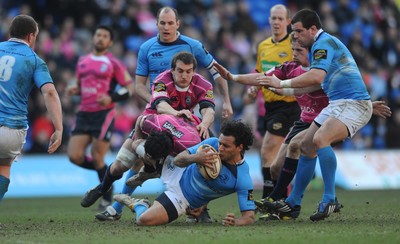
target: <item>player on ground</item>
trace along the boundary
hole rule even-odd
[[[226,226],[233,226],[248,225],[254,223],[254,213],[255,207],[253,197],[253,184],[249,172],[249,167],[244,158],[245,151],[249,149],[253,142],[254,137],[251,131],[251,128],[239,121],[229,121],[221,126],[221,135],[217,138],[212,137],[182,152],[176,156],[173,162],[164,165],[162,176],[163,180],[167,183],[167,190],[156,199],[151,207],[149,201],[145,199],[135,199],[123,194],[117,195],[114,198],[127,206],[136,213],[136,222],[140,225],[159,225],[166,224],[175,220],[181,215],[186,213],[195,214],[192,210],[196,209],[206,204],[212,200],[236,192],[238,197],[238,201],[241,214],[241,218],[235,218],[234,213],[227,213],[226,217],[222,220],[222,224]],[[222,162],[222,168],[218,177],[213,180],[206,180],[200,173],[197,167],[198,164],[208,167],[219,156]],[[209,144],[219,152],[211,153],[208,149],[198,150],[199,146],[205,144]]]

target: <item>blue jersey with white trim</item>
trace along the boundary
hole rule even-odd
[[[27,118],[28,110],[28,97],[34,85],[35,85],[39,88],[45,84],[51,82],[53,82],[46,64],[27,44],[17,40],[11,40],[0,43],[0,124],[12,128],[27,128],[28,126]]]
[[[311,48],[310,56],[311,64],[311,69],[315,68],[325,70],[327,74],[321,85],[323,89],[330,101],[341,99],[366,100],[371,100],[360,72],[354,59],[347,47],[337,38],[325,32],[322,32],[317,39]]]
[[[206,180],[200,173],[195,163],[188,166],[184,172],[180,181],[180,186],[185,197],[188,201],[191,208],[197,208],[207,204],[209,201],[237,192],[239,207],[241,211],[255,210],[255,205],[253,197],[253,183],[249,171],[249,166],[244,160],[241,164],[233,165],[222,162],[222,168],[218,177],[213,180]],[[215,148],[218,152],[218,138],[213,137],[207,139],[196,145],[187,149],[190,154],[195,154],[200,145],[208,144]]]
[[[184,51],[192,53],[196,59],[198,63],[208,69],[211,67],[214,59],[212,55],[208,52],[200,42],[184,35],[179,34],[179,37],[174,42],[166,43],[160,41],[157,36],[150,39],[141,45],[138,55],[138,63],[136,71],[136,75],[147,77],[150,76],[150,87],[152,87],[154,79],[163,72],[171,68],[171,62],[174,55],[179,52]]]

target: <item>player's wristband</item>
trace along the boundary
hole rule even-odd
[[[294,89],[292,88],[284,88],[282,92],[282,95],[287,96],[294,96]]]
[[[231,80],[236,82],[238,79],[238,75],[232,74],[231,73],[232,78],[233,79]]]
[[[281,88],[291,88],[291,86],[292,80],[290,79],[286,79],[288,80],[282,80],[280,83]]]
[[[128,89],[127,89],[124,87],[120,89],[116,92],[110,95],[112,101],[115,102],[123,101],[128,99],[129,97],[129,93]]]

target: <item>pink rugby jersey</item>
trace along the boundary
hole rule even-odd
[[[327,106],[329,102],[328,98],[322,89],[316,91],[298,96],[295,97],[301,109],[301,113],[300,118],[303,121],[307,123],[312,123],[314,119],[321,111],[321,110]],[[274,69],[265,75],[274,75],[280,79],[284,80],[285,79],[289,79],[294,78],[308,71],[309,69],[299,65],[294,62],[286,62],[279,66]]]
[[[101,111],[107,109],[112,108],[116,105],[113,103],[107,106],[103,106],[97,103],[97,99],[99,95],[104,94],[110,95],[114,90],[117,84],[125,86],[133,81],[124,64],[114,57],[111,53],[107,53],[106,55],[98,56],[91,54],[86,55],[80,58],[77,65],[77,78],[80,82],[81,95],[80,108],[79,106],[80,111],[91,112]]]
[[[157,132],[165,131],[169,131],[173,136],[174,146],[170,155],[175,156],[179,153],[183,151],[187,148],[195,145],[201,142],[200,136],[198,131],[196,128],[197,123],[193,123],[183,118],[165,114],[151,114],[146,116],[146,118],[141,129],[143,133],[149,135],[153,131],[159,131]]]
[[[213,92],[213,88],[212,84],[199,74],[194,74],[191,82],[188,88],[184,89],[177,87],[174,83],[171,70],[167,70],[157,76],[153,83],[152,92],[152,98],[150,102],[146,107],[144,114],[157,113],[156,109],[156,105],[161,101],[165,101],[169,103],[175,110],[180,110],[185,109],[190,110],[192,113],[194,108],[198,103],[201,109],[205,107],[215,107],[214,97]]]

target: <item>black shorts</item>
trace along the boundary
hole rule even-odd
[[[301,111],[299,105],[295,102],[288,102],[279,101],[275,102],[269,103],[267,101],[265,104],[266,112],[264,120],[264,126],[267,131],[272,134],[284,137],[288,134],[295,121],[299,120],[300,115]]]
[[[287,136],[286,136],[284,144],[289,144],[292,139],[298,134],[303,131],[307,129],[311,126],[311,123],[307,123],[300,120],[294,122],[294,125]]]
[[[72,132],[72,136],[73,135],[87,134],[100,140],[110,141],[114,125],[115,109],[107,109],[109,110],[104,110],[96,112],[87,112],[79,111],[76,115],[76,122],[75,127]]]
[[[174,205],[165,193],[163,193],[157,197],[156,200],[157,201],[164,207],[168,215],[169,219],[169,223],[175,220],[179,217],[178,212],[175,207]]]
[[[257,132],[263,137],[265,135],[266,131],[264,121],[265,121],[265,117],[261,115],[257,115]]]

